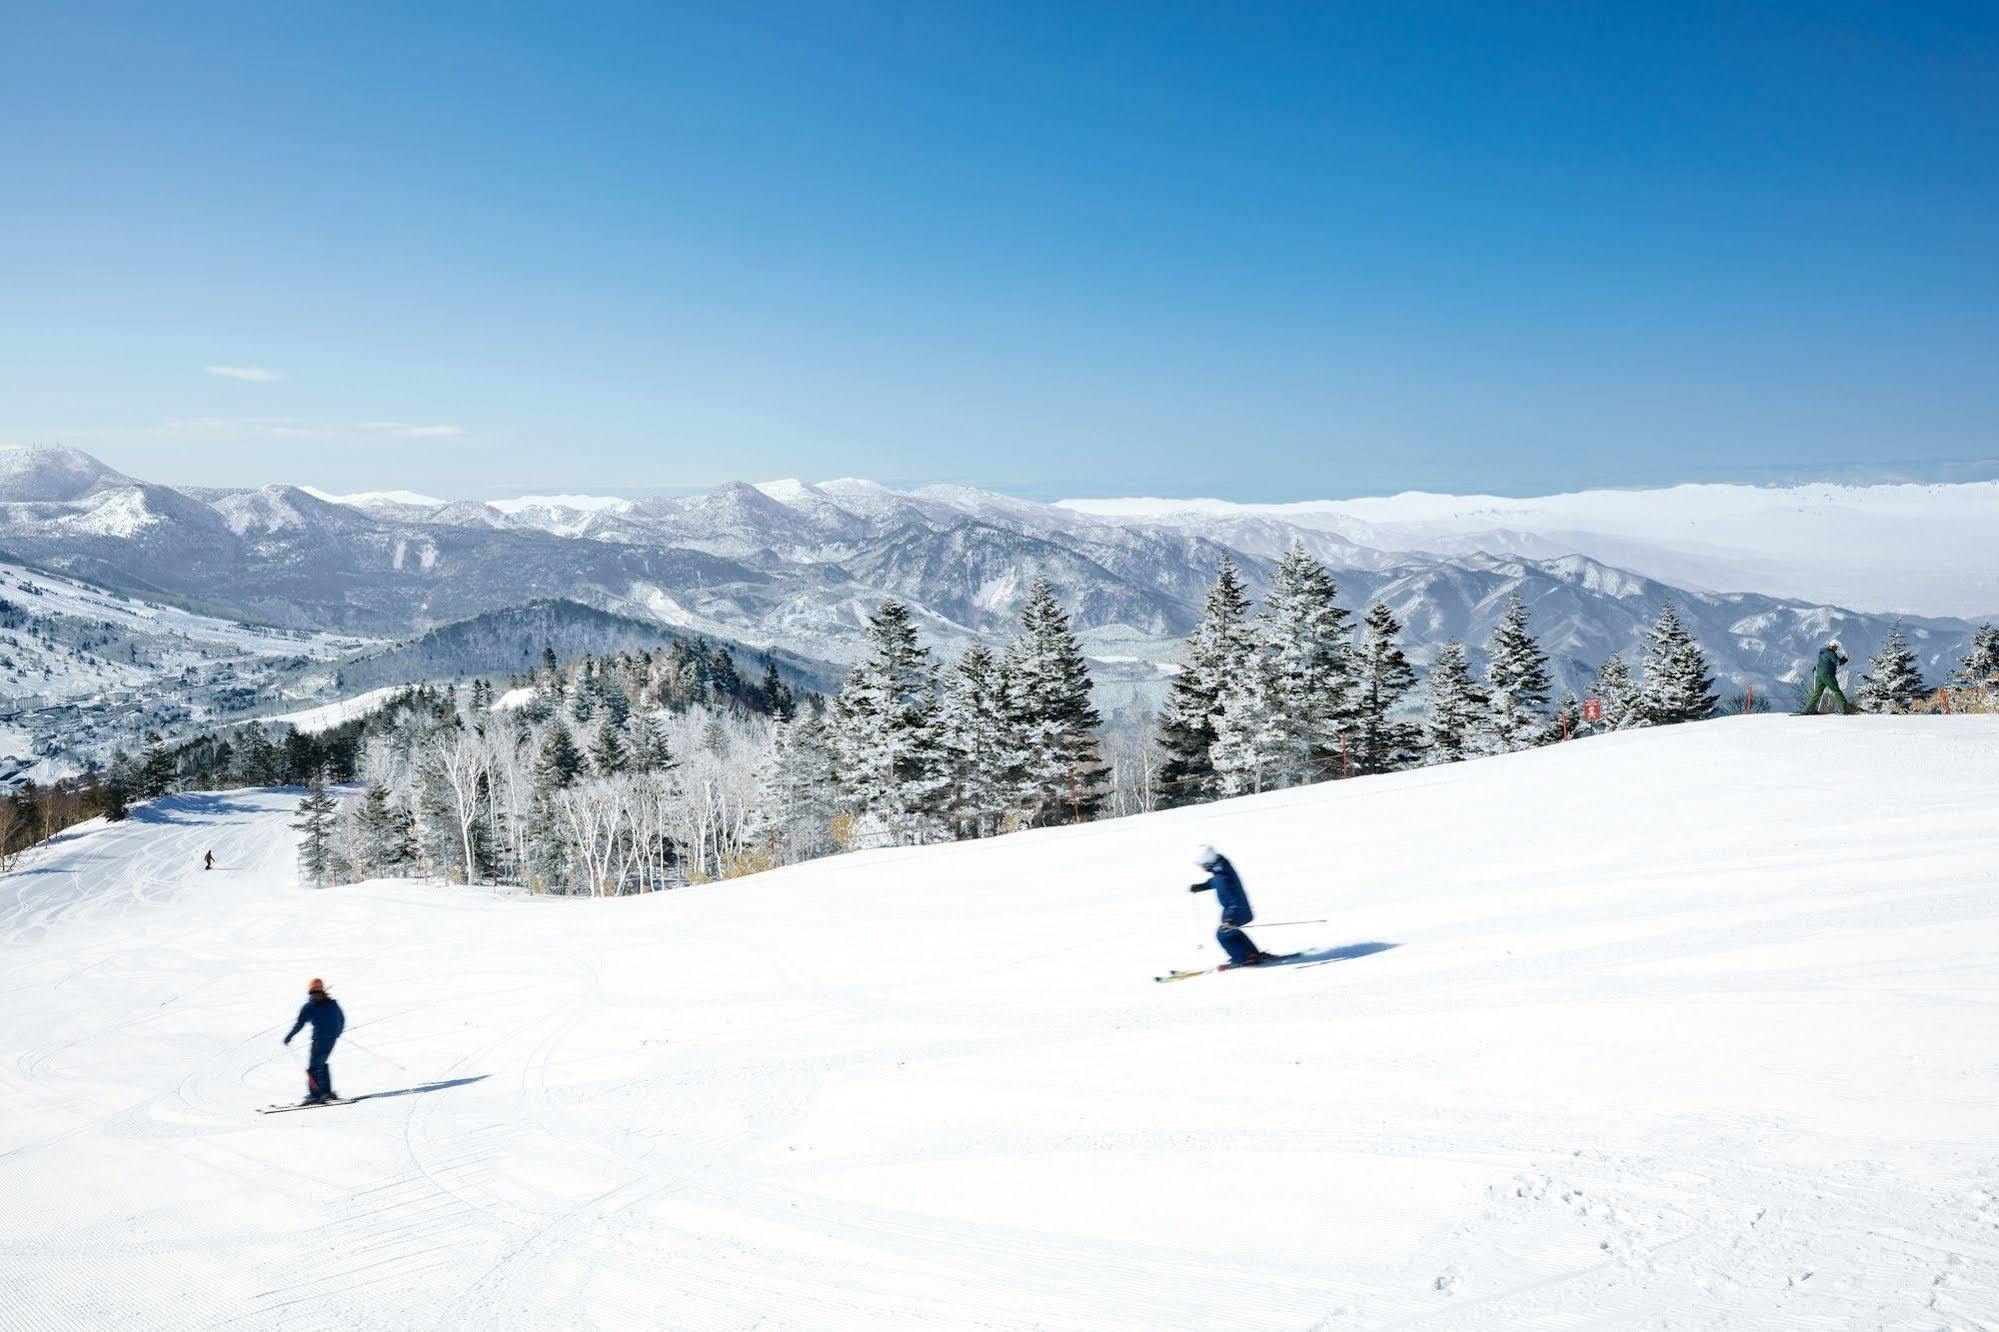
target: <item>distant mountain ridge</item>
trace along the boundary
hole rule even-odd
[[[1155,663],[1175,657],[1222,558],[1232,556],[1260,595],[1275,557],[1298,540],[1334,570],[1351,608],[1380,596],[1405,624],[1419,663],[1448,637],[1479,646],[1511,593],[1527,600],[1562,685],[1579,686],[1608,651],[1631,652],[1666,598],[1679,604],[1731,687],[1776,687],[1834,633],[1862,660],[1900,618],[1932,675],[1961,652],[1973,625],[1955,618],[1862,614],[1797,598],[1702,591],[1568,549],[1545,534],[1477,549],[1445,528],[1428,529],[1443,549],[1421,547],[1401,528],[1387,549],[1378,524],[1344,515],[1307,520],[1242,506],[1102,515],[951,485],[900,493],[867,481],[732,483],[690,498],[443,501],[401,492],[332,497],[297,486],[189,490],[136,480],[70,449],[0,452],[0,549],[92,581],[278,625],[404,637],[551,598],[834,667],[851,656],[868,612],[888,594],[910,601],[930,642],[953,653],[977,636],[1004,637],[1034,576],[1049,576],[1099,663],[1141,703],[1165,676]]]

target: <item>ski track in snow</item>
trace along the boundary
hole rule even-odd
[[[1999,1328],[1998,883],[1999,719],[1764,717],[1610,737],[1535,753],[974,844],[846,857],[739,882],[615,902],[533,900],[403,881],[305,889],[293,869],[295,790],[181,796],[67,833],[0,880],[0,1328],[800,1327],[1155,1328]],[[1155,973],[1214,961],[1212,905],[1185,892],[1200,841],[1233,854],[1264,920],[1330,919],[1258,938],[1328,958],[1156,986]],[[278,1046],[309,976],[324,975],[350,1015],[332,1067],[348,1106],[266,1118],[254,1109],[300,1094],[304,1039]]]

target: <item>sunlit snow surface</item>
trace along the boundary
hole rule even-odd
[[[1757,718],[1590,740],[1550,750],[991,842],[847,857],[743,881],[612,903],[496,898],[486,891],[392,881],[308,891],[292,872],[292,792],[181,796],[33,855],[0,883],[0,1327],[1318,1328],[1985,1328],[1999,1310],[1999,877],[1999,719]],[[1264,923],[1251,933],[1314,961],[1156,986],[1154,973],[1215,962],[1212,900],[1186,893],[1203,840],[1236,857]],[[302,1049],[277,1042],[315,974],[348,1005],[349,1031],[332,1064],[351,1106],[264,1118],[253,1109],[300,1093]]]

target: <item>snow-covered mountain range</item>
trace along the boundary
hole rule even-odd
[[[445,500],[399,491],[337,496],[295,485],[215,490],[142,482],[68,448],[0,452],[0,550],[111,587],[279,626],[401,636],[551,596],[830,663],[849,657],[867,611],[891,593],[912,603],[936,646],[952,652],[976,636],[1004,634],[1032,577],[1046,574],[1072,610],[1114,703],[1158,689],[1222,557],[1232,554],[1259,590],[1273,558],[1298,540],[1336,571],[1350,606],[1385,599],[1407,627],[1419,663],[1447,638],[1482,644],[1509,594],[1524,596],[1563,684],[1578,684],[1610,650],[1630,651],[1665,599],[1674,599],[1732,686],[1777,686],[1833,633],[1862,656],[1900,619],[1932,673],[1961,652],[1972,625],[1958,618],[1870,613],[1743,588],[1784,575],[1782,560],[1746,555],[1739,576],[1726,565],[1727,533],[1747,528],[1749,518],[1709,519],[1716,505],[1687,507],[1680,521],[1699,536],[1669,539],[1671,490],[1626,505],[1638,517],[1565,532],[1576,503],[1494,501],[1439,515],[1417,500],[1267,507],[1137,501],[1042,504],[957,485],[897,491],[866,481],[729,483],[697,497],[622,499],[568,495],[500,501]],[[1980,487],[1929,487],[1952,551],[1976,540],[1965,515],[1992,501]],[[1906,552],[1874,550],[1870,535],[1828,566],[1906,560]],[[1966,559],[1956,598],[1973,605],[1992,562]],[[1830,504],[1817,490],[1770,493],[1765,510]],[[1910,599],[1934,601],[1944,594],[1941,576],[1911,587]],[[1617,514],[1618,502],[1600,498],[1589,512]],[[1612,547],[1634,556],[1622,562],[1591,553]]]
[[[1581,554],[1671,583],[1714,591],[1755,591],[1880,611],[1949,616],[1989,616],[1999,609],[1999,481],[1946,484],[1692,484],[1646,490],[1595,490],[1532,498],[1409,493],[1386,497],[1256,505],[1213,500],[1120,499],[1063,501],[1061,507],[1102,518],[1215,532],[1257,523],[1324,531],[1379,550],[1443,554],[1508,553],[1539,558]]]

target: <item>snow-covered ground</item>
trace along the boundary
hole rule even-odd
[[[383,686],[334,702],[257,720],[269,724],[285,724],[306,733],[317,734],[361,717],[380,708],[394,698],[407,692],[409,686]]]
[[[63,838],[0,883],[0,1326],[1315,1328],[1981,1328],[1999,1325],[1999,867],[1999,718],[1749,718],[1596,739],[1551,750],[982,843],[852,856],[727,884],[612,902],[527,900],[404,882],[302,889],[291,867],[290,792],[184,796]],[[1187,894],[1198,841],[1234,855],[1264,920],[1259,942],[1308,952],[1299,964],[1153,985],[1155,972],[1214,960],[1212,900]],[[278,1044],[310,976],[325,976],[350,1013],[333,1072],[357,1105],[263,1118],[253,1108],[299,1093],[302,1049]]]

